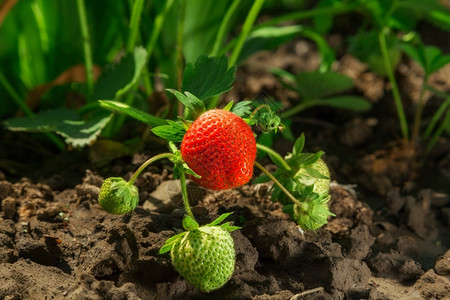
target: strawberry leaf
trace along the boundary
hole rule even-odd
[[[202,101],[192,94],[188,92],[182,93],[173,89],[165,89],[174,95],[178,100],[184,104],[193,117],[195,119],[202,114],[206,110],[205,105]]]
[[[181,142],[186,132],[185,128],[181,122],[176,122],[169,120],[166,121],[170,124],[168,125],[164,125],[152,128],[151,131],[156,135],[166,140],[174,142]]]
[[[310,100],[318,99],[327,96],[339,93],[350,89],[353,85],[353,80],[345,75],[336,72],[330,71],[323,73],[316,71],[311,72],[301,72],[296,75],[297,91],[303,96],[305,101]]]
[[[195,65],[189,64],[185,67],[181,89],[184,92],[188,92],[196,95],[201,101],[224,93],[230,90],[235,79],[235,73],[236,67],[228,68],[228,60],[226,56],[214,57],[209,57],[202,55],[196,60]]]
[[[237,103],[232,107],[231,112],[243,118],[250,115],[252,111],[253,106],[252,105],[253,101],[252,101],[246,100],[248,101],[241,101]]]
[[[167,121],[163,119],[154,116],[140,110],[132,107],[124,103],[108,100],[99,100],[101,106],[106,108],[112,110],[127,114],[127,115],[145,123],[153,127],[159,126],[167,124]]]

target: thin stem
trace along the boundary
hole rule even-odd
[[[1,70],[0,71],[0,82],[12,98],[16,103],[24,112],[27,116],[33,116],[34,114],[31,110],[26,104],[25,102],[14,89],[6,78],[3,74]]]
[[[141,172],[149,165],[154,162],[160,159],[166,158],[170,158],[177,159],[177,158],[174,154],[170,153],[161,153],[163,154],[156,155],[149,159],[140,166],[135,172],[131,178],[128,182],[131,186],[132,185]]]
[[[280,165],[285,169],[289,171],[291,170],[291,168],[283,158],[277,152],[270,148],[263,145],[257,143],[256,146],[256,148],[267,153],[275,163]]]
[[[130,17],[129,30],[129,37],[127,43],[127,52],[130,53],[132,52],[135,46],[137,37],[139,32],[139,28],[141,16],[143,9],[144,4],[144,0],[135,0],[133,5],[131,19]]]
[[[395,78],[394,73],[390,59],[386,41],[385,31],[388,29],[382,28],[379,32],[378,36],[380,48],[384,62],[388,77],[392,87],[392,91],[396,107],[401,129],[404,140],[408,140],[409,133],[408,132],[408,127],[402,102],[398,88]]]
[[[223,19],[218,31],[216,39],[214,44],[213,49],[210,54],[212,56],[217,56],[219,53],[220,48],[225,37],[226,31],[230,24],[231,19],[238,7],[241,1],[239,0],[234,0],[231,5],[228,9]]]
[[[93,66],[91,46],[88,27],[86,13],[85,5],[84,4],[84,0],[77,0],[77,4],[82,36],[83,40],[83,44],[85,63],[86,72],[87,92],[87,101],[90,103],[92,95],[94,83],[93,72]]]
[[[441,124],[434,133],[429,142],[426,150],[427,154],[431,150],[438,139],[440,135],[441,135],[445,128],[449,128],[448,127],[450,123],[450,109],[448,109],[443,121],[442,120]]]
[[[234,66],[237,62],[243,46],[249,34],[258,15],[264,3],[264,0],[255,0],[244,23],[240,34],[238,38],[236,46],[234,48],[229,60],[229,67]]]
[[[316,100],[311,100],[305,101],[293,107],[282,113],[281,113],[280,117],[281,119],[285,119],[289,118],[310,107],[322,105],[327,105],[326,101],[324,101],[320,99],[314,99]]]
[[[446,96],[446,100],[442,103],[433,115],[432,118],[423,135],[423,138],[426,139],[431,135],[431,133],[439,120],[443,114],[450,105],[450,96],[446,95],[439,95],[442,96]],[[434,91],[435,94],[438,94],[435,92],[441,92],[439,91]]]
[[[190,206],[187,192],[186,179],[185,173],[183,169],[184,168],[180,168],[180,181],[182,193],[183,202],[186,212],[191,218],[195,220],[195,218],[191,210]]]
[[[298,21],[309,18],[324,15],[333,15],[345,13],[353,10],[360,5],[356,3],[351,4],[345,4],[339,7],[332,7],[318,8],[310,10],[297,12],[283,15],[279,17],[272,18],[269,20],[258,25],[253,27],[252,32],[261,28],[269,26],[273,26],[283,22],[292,21]],[[229,51],[237,42],[237,38],[235,38],[226,45],[219,53],[225,53]]]
[[[412,134],[411,138],[413,142],[414,141],[419,137],[420,126],[424,104],[425,85],[427,80],[427,78],[425,78],[423,83],[422,84],[419,99],[417,108],[414,119]]]
[[[176,56],[177,78],[178,89],[182,89],[181,88],[183,76],[184,64],[183,54],[184,34],[184,30],[186,10],[186,0],[179,0],[178,23],[177,22]],[[182,115],[180,112],[178,114]],[[181,107],[183,106],[178,106]]]
[[[260,164],[256,161],[255,160],[254,165],[257,167],[273,181],[286,195],[293,203],[301,207],[302,205],[302,203],[297,200],[271,173]]]

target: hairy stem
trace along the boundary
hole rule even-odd
[[[277,152],[272,149],[268,147],[257,143],[256,145],[257,149],[258,149],[267,153],[271,158],[275,164],[280,165],[281,165],[281,167],[289,171],[291,170],[291,168],[283,158]]]
[[[182,193],[183,202],[187,215],[188,215],[193,219],[195,220],[195,218],[191,210],[188,197],[187,190],[186,182],[186,178],[184,170],[180,166],[180,181]]]
[[[257,112],[261,109],[266,108],[270,113],[271,111],[270,105],[269,107],[267,104],[262,104],[260,105],[251,113],[249,117],[250,117],[250,119],[254,117]]]
[[[77,0],[77,5],[80,24],[83,42],[84,55],[85,61],[86,74],[87,90],[87,101],[90,102],[92,97],[94,83],[93,72],[93,66],[91,46],[90,38],[89,33],[85,7],[84,0]]]
[[[266,169],[260,164],[256,161],[255,160],[254,165],[257,167],[274,182],[286,195],[293,203],[301,207],[302,207],[302,203],[295,198],[276,178]]]
[[[131,186],[132,185],[141,172],[149,165],[154,162],[160,159],[166,158],[170,158],[177,159],[177,158],[174,154],[170,153],[161,153],[163,154],[156,155],[149,159],[140,166],[135,172],[131,178],[128,182]]]

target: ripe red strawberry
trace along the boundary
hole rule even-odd
[[[214,190],[222,190],[234,188],[242,185],[248,182],[252,176],[253,170],[253,166],[256,156],[256,141],[253,133],[249,125],[240,117],[228,111],[220,109],[214,109],[205,112],[195,120],[184,136],[181,146],[181,154],[184,160],[191,169],[202,178],[191,178],[196,182],[203,187]]]

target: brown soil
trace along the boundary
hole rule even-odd
[[[355,93],[361,93],[374,102],[374,110],[360,115],[328,109],[313,110],[293,119],[294,134],[306,133],[308,151],[325,150],[332,177],[330,209],[335,215],[323,229],[303,235],[277,203],[273,203],[267,193],[270,185],[247,185],[231,191],[211,192],[189,183],[189,191],[194,213],[201,224],[208,223],[222,213],[235,211],[230,220],[243,229],[233,232],[237,260],[235,273],[224,287],[209,294],[201,293],[179,276],[172,266],[168,255],[158,255],[158,251],[166,239],[181,230],[182,209],[179,182],[171,180],[171,165],[164,162],[150,168],[135,182],[140,190],[140,204],[132,215],[116,216],[105,213],[96,202],[103,177],[116,176],[129,177],[142,161],[161,150],[153,145],[145,152],[112,160],[109,165],[96,165],[89,162],[89,150],[69,152],[63,155],[55,155],[25,135],[0,131],[3,158],[0,163],[0,299],[450,299],[450,179],[449,164],[450,142],[443,137],[427,157],[420,149],[397,141],[397,121],[387,84],[354,58],[348,56],[341,59],[337,69],[356,79]],[[240,69],[236,86],[228,98],[240,99],[270,94],[289,105],[296,96],[284,91],[276,80],[263,71],[264,63],[295,71],[316,68],[317,58],[311,43],[301,40],[270,54],[263,53],[253,58]],[[414,72],[405,72],[398,74],[407,87],[404,95],[415,95]],[[290,141],[278,140],[274,147],[283,154],[293,145]],[[417,70],[415,66],[406,61],[399,68]],[[266,164],[270,161],[259,159]]]

